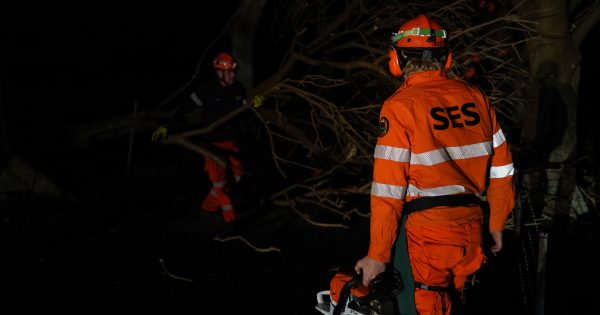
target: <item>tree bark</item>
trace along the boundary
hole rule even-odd
[[[266,1],[264,0],[242,0],[239,5],[238,9],[229,27],[229,32],[231,36],[233,47],[232,52],[244,70],[239,72],[239,80],[250,90],[254,88],[254,79],[253,81],[254,69],[253,64],[254,60],[253,56],[255,37],[258,26],[262,18],[262,14]]]
[[[591,31],[592,20],[598,21],[597,13],[589,14],[586,23],[581,23],[579,29],[570,24],[570,16],[567,1],[563,0],[535,0],[525,2],[520,13],[536,22],[538,37],[528,43],[528,49],[530,68],[530,86],[538,86],[541,79],[550,80],[553,87],[559,92],[566,116],[566,127],[559,143],[550,153],[546,163],[554,166],[546,170],[546,184],[545,203],[543,212],[552,218],[559,217],[567,217],[570,211],[570,198],[576,186],[575,173],[571,168],[570,164],[576,156],[577,140],[577,114],[581,56],[579,46],[585,33]],[[536,134],[536,126],[544,122],[536,121],[540,111],[548,110],[545,105],[537,102],[537,95],[532,95],[531,99],[536,100],[528,110],[524,113],[523,120],[528,122],[522,133],[522,142],[526,144],[541,136]],[[538,93],[534,88],[533,93]]]

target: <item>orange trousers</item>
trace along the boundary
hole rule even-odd
[[[406,236],[408,253],[414,281],[430,286],[449,287],[452,283],[457,290],[462,291],[467,277],[477,271],[485,259],[481,246],[482,240],[482,219],[477,219],[469,223],[458,225],[436,225],[412,223],[409,217],[406,223]],[[423,289],[416,287],[415,292],[415,305],[419,315],[440,314],[449,315],[451,306],[449,293]]]
[[[220,207],[223,211],[223,217],[226,222],[235,221],[235,213],[229,193],[229,181],[227,168],[216,161],[207,157],[205,160],[205,169],[212,183],[211,191],[207,195],[202,203],[202,208],[207,211],[216,211]],[[241,162],[235,156],[239,151],[235,141],[228,141],[212,143],[212,145],[220,149],[234,153],[227,156],[229,162],[231,167],[232,175],[237,182],[243,174],[243,168]]]

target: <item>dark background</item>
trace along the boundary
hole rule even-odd
[[[2,314],[30,311],[59,311],[90,314],[135,313],[201,313],[315,314],[316,292],[327,289],[335,270],[351,268],[355,261],[365,254],[368,244],[368,220],[357,216],[346,221],[347,229],[314,227],[292,210],[271,205],[263,199],[271,191],[286,184],[261,152],[247,152],[245,157],[250,170],[235,193],[241,217],[235,234],[227,234],[220,217],[198,211],[201,200],[209,188],[200,156],[185,149],[151,144],[149,131],[136,131],[131,169],[126,170],[130,140],[128,136],[77,147],[75,131],[94,122],[131,114],[135,103],[139,110],[154,108],[190,79],[207,44],[219,33],[235,8],[235,1],[219,1],[219,9],[178,8],[67,8],[60,10],[17,8],[2,11],[2,78],[4,117],[14,151],[77,198],[76,202],[66,203],[39,195],[20,193],[2,195]],[[490,256],[480,273],[480,282],[469,292],[465,314],[531,314],[534,308],[537,243],[538,230],[533,226],[517,236],[507,231],[505,249],[498,257]],[[567,235],[550,234],[546,306],[547,314],[597,314],[592,286],[599,278],[592,272],[593,260],[588,257],[586,246],[598,240],[595,226],[577,226]],[[598,67],[597,59],[584,58],[581,96],[587,100],[592,74]],[[238,239],[222,242],[218,240],[233,235],[241,236],[258,250]],[[325,214],[310,213],[321,222],[335,221]],[[356,200],[356,205],[366,209],[368,200]],[[589,54],[589,39],[582,53]],[[262,47],[267,57],[271,47]]]

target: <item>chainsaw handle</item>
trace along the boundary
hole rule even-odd
[[[330,296],[330,290],[325,290],[327,291],[322,291],[317,293],[317,302],[318,304],[322,304],[326,302],[325,301],[324,296]]]
[[[340,315],[344,311],[352,288],[356,286],[358,284],[362,282],[362,275],[358,274],[355,276],[349,281],[345,284],[340,292],[340,295],[338,299],[338,302],[334,309],[332,313],[332,315]]]

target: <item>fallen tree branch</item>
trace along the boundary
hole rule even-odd
[[[235,240],[240,240],[253,249],[258,252],[271,252],[273,251],[278,252],[282,251],[278,248],[272,246],[267,248],[260,248],[252,244],[247,240],[241,236],[237,235],[235,236],[228,237],[222,238],[216,235],[214,238],[215,241],[226,242],[227,242]]]

